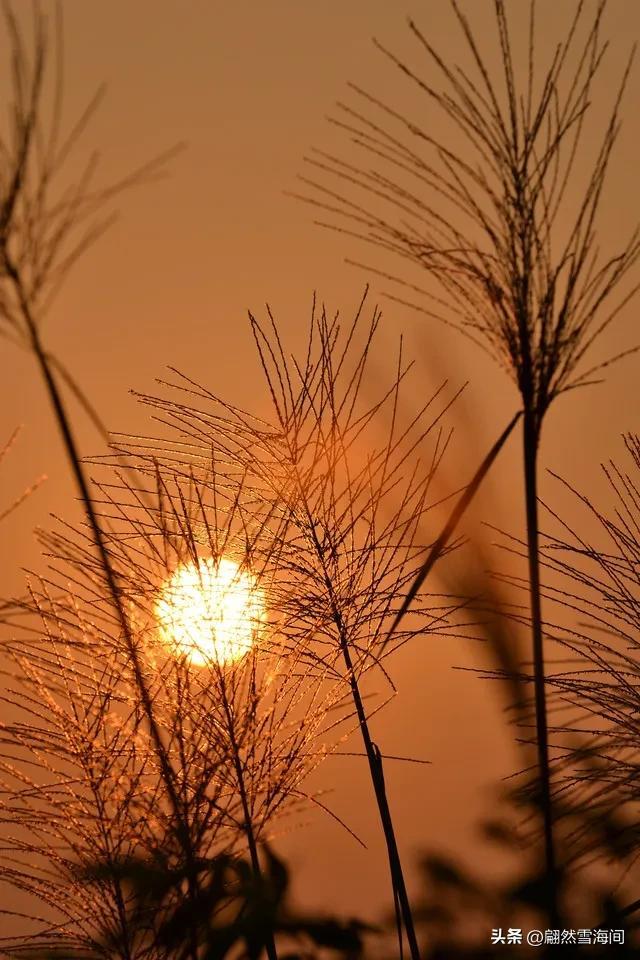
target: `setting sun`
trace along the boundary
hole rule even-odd
[[[263,594],[257,587],[255,579],[231,560],[224,557],[217,561],[210,558],[179,566],[163,586],[154,609],[162,639],[196,666],[205,666],[213,662],[222,665],[240,660],[251,648],[260,622],[264,614]]]

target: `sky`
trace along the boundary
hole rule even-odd
[[[302,343],[314,291],[332,308],[351,313],[360,300],[366,277],[343,261],[358,249],[343,238],[314,226],[312,210],[291,198],[311,145],[337,149],[340,137],[325,120],[351,80],[386,96],[402,96],[418,110],[429,109],[409,92],[371,43],[374,36],[418,64],[419,55],[407,29],[406,16],[413,16],[445,56],[455,59],[462,50],[446,0],[332,0],[318,4],[281,0],[221,2],[217,0],[112,0],[108,3],[63,0],[66,119],[71,123],[103,81],[106,95],[76,151],[79,159],[96,149],[100,156],[98,179],[107,185],[175,144],[184,144],[163,178],[120,195],[113,205],[119,217],[109,231],[77,264],[46,319],[45,343],[72,371],[112,431],[155,432],[130,390],[151,391],[171,364],[232,402],[260,411],[266,403],[246,317],[248,308],[261,316],[268,301],[292,350]],[[492,806],[492,783],[512,770],[514,759],[494,695],[479,679],[451,668],[482,663],[479,645],[432,640],[399,653],[393,668],[400,695],[377,722],[384,751],[430,759],[431,766],[393,764],[386,775],[405,860],[434,845],[462,853],[472,849],[475,817]],[[50,523],[50,514],[76,520],[75,494],[33,358],[3,341],[0,345],[0,438],[22,424],[20,439],[0,477],[3,503],[43,473],[49,479],[2,528],[2,582],[17,590],[22,568],[42,569],[32,527]],[[279,841],[290,858],[300,899],[316,905],[374,916],[386,901],[385,863],[363,762],[336,758],[327,778],[332,806],[369,845],[365,852],[343,837],[339,825],[315,815],[288,825]],[[391,356],[401,331],[419,366],[416,404],[446,375],[454,388],[469,382],[452,424],[459,423],[446,480],[460,486],[516,408],[516,391],[495,367],[453,332],[383,300],[382,341]],[[596,494],[605,490],[598,464],[622,453],[620,434],[638,428],[637,358],[616,366],[603,385],[559,403],[543,433],[543,464]],[[603,208],[602,245],[606,248],[626,237],[638,218],[635,182],[640,124],[640,72],[636,68],[628,87],[623,125]],[[477,508],[477,517],[522,532],[516,440],[506,451]],[[611,43],[596,111],[612,96],[623,60],[640,33],[640,5],[623,0],[610,0],[604,24]],[[567,0],[540,0],[540,50],[548,54],[573,5]],[[628,308],[602,348],[604,356],[635,344],[637,307]],[[493,61],[495,39],[483,0],[466,4]],[[84,454],[101,453],[101,440],[76,408],[76,431]],[[507,0],[515,37],[523,31],[523,3]],[[542,478],[542,496],[563,497],[546,474]],[[8,42],[1,32],[0,71],[6,80]],[[372,277],[372,298],[383,292]],[[54,4],[44,0],[42,8],[53,16]],[[29,4],[19,12],[26,23]],[[0,115],[6,117],[6,92]]]

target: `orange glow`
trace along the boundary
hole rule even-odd
[[[258,588],[254,577],[231,560],[224,557],[217,561],[211,558],[179,566],[163,586],[155,606],[155,614],[162,640],[196,666],[223,665],[238,661],[249,652],[264,614],[263,594]]]

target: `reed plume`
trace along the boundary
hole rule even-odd
[[[217,621],[193,622],[192,646],[179,648],[158,622],[158,604],[168,579],[187,564],[204,576],[205,560],[235,557],[239,568],[249,566],[268,611],[279,608],[278,525],[269,526],[246,501],[241,477],[198,484],[192,475],[159,473],[157,462],[137,456],[135,472],[102,464],[100,520],[141,664],[156,726],[171,769],[179,809],[168,792],[163,767],[140,695],[127,644],[111,604],[105,572],[86,531],[63,528],[40,536],[50,560],[50,575],[31,584],[31,598],[17,634],[4,642],[6,688],[2,699],[11,718],[0,725],[2,745],[0,814],[4,836],[3,871],[5,880],[57,916],[49,921],[33,912],[36,931],[2,947],[14,957],[34,948],[113,957],[187,957],[209,932],[204,893],[216,857],[246,855],[256,878],[261,876],[259,849],[280,814],[312,802],[324,808],[323,800],[305,790],[305,779],[340,740],[335,728],[344,712],[345,689],[327,670],[310,678],[291,642],[286,664],[278,654],[278,625],[270,614],[248,625],[250,639],[235,663],[215,658]],[[176,953],[163,945],[153,904],[133,916],[124,866],[139,861],[164,872],[169,898],[163,901],[186,936]],[[266,934],[265,947],[275,951],[272,934]],[[195,650],[214,652],[194,662]],[[187,898],[181,880],[194,885]]]
[[[567,624],[565,615],[546,626],[550,637],[558,651],[558,662],[549,677],[556,714],[555,721],[565,788],[574,801],[590,811],[593,823],[602,822],[614,812],[618,822],[614,838],[622,855],[631,861],[638,855],[637,809],[640,798],[640,756],[638,752],[638,682],[640,643],[640,596],[638,570],[640,555],[640,439],[635,435],[625,436],[626,463],[609,462],[602,467],[609,493],[607,506],[600,506],[593,497],[562,480],[582,508],[583,518],[579,528],[568,524],[557,510],[546,504],[551,529],[545,536],[541,553],[549,573],[547,595],[563,612],[570,611],[577,623]],[[588,857],[594,840],[588,830],[573,838],[575,857]]]
[[[251,315],[251,325],[271,404],[271,416],[257,418],[225,402],[182,375],[170,383],[170,395],[141,398],[172,431],[176,439],[151,446],[160,465],[180,463],[200,479],[213,449],[218,461],[239,470],[256,503],[268,504],[269,515],[284,524],[278,555],[279,569],[296,588],[281,595],[278,609],[283,656],[300,649],[307,676],[327,674],[350,689],[353,710],[363,741],[387,847],[400,928],[404,926],[413,952],[417,950],[406,889],[384,783],[383,754],[373,738],[362,686],[365,675],[375,675],[393,694],[394,686],[385,664],[390,654],[413,637],[452,632],[450,618],[455,602],[421,590],[413,610],[390,635],[407,590],[414,584],[432,544],[424,534],[437,499],[431,485],[449,438],[441,422],[451,401],[441,389],[408,417],[403,416],[403,398],[410,367],[399,353],[396,375],[387,388],[370,396],[372,351],[379,320],[377,308],[367,321],[364,298],[353,319],[345,324],[314,302],[306,351],[300,358],[286,356],[275,319],[270,312],[264,325]],[[120,448],[130,450],[129,442],[116,439]],[[151,441],[140,441],[143,450]]]
[[[322,225],[359,239],[401,262],[420,266],[439,286],[439,291],[421,288],[407,275],[378,262],[358,264],[397,286],[388,296],[454,326],[492,355],[516,384],[523,406],[523,454],[539,775],[548,881],[550,926],[558,926],[540,583],[537,493],[538,457],[542,426],[548,410],[561,394],[594,382],[614,357],[588,365],[593,349],[636,291],[637,285],[624,285],[640,254],[638,230],[614,253],[603,255],[597,244],[597,220],[612,152],[619,133],[622,99],[632,60],[626,62],[601,139],[586,178],[581,171],[590,132],[590,103],[598,85],[607,45],[601,35],[604,1],[588,16],[584,2],[576,3],[570,23],[546,66],[539,61],[535,0],[530,1],[525,56],[512,38],[505,0],[493,2],[500,63],[497,73],[491,69],[473,27],[457,0],[450,5],[467,47],[470,66],[449,63],[412,19],[408,26],[432,74],[420,71],[376,41],[376,46],[424,100],[425,106],[449,123],[448,135],[434,134],[428,119],[416,117],[351,83],[351,101],[339,104],[331,122],[348,138],[354,158],[315,149],[307,158],[308,174],[301,177],[306,191],[300,198],[326,213]]]

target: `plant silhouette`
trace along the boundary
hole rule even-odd
[[[33,45],[9,2],[2,5],[12,55],[9,135],[0,138],[0,335],[34,356],[84,512],[76,527],[56,517],[39,539],[47,567],[28,574],[24,596],[0,602],[0,876],[21,910],[7,901],[0,914],[20,924],[20,934],[0,936],[0,954],[53,960],[212,960],[363,956],[366,946],[380,954],[380,931],[357,920],[298,910],[291,905],[289,870],[274,848],[276,838],[289,822],[313,810],[330,815],[344,828],[345,843],[364,843],[349,823],[335,814],[322,786],[326,765],[337,752],[365,760],[391,875],[392,953],[413,958],[511,956],[511,944],[488,945],[488,930],[520,923],[559,930],[567,923],[622,929],[633,940],[640,901],[628,896],[640,835],[638,831],[639,439],[626,437],[629,467],[607,464],[613,507],[603,508],[565,481],[584,509],[584,523],[574,526],[543,504],[552,531],[541,530],[537,498],[541,435],[549,410],[567,392],[592,384],[610,363],[595,352],[636,291],[632,273],[640,256],[637,231],[613,253],[600,253],[599,215],[632,60],[625,64],[595,152],[590,152],[591,101],[603,77],[605,4],[577,2],[549,62],[542,62],[535,1],[529,3],[528,31],[515,38],[504,0],[493,0],[499,69],[494,75],[479,36],[458,0],[450,1],[471,65],[452,64],[413,20],[408,23],[429,72],[421,73],[380,43],[385,59],[450,127],[434,134],[427,114],[419,119],[352,84],[331,122],[349,140],[353,158],[317,149],[308,157],[303,200],[330,215],[323,224],[367,244],[384,260],[358,264],[392,285],[391,300],[457,327],[507,371],[519,394],[508,423],[480,464],[443,495],[442,466],[452,438],[447,422],[459,392],[445,382],[428,397],[400,338],[390,377],[388,351],[367,288],[351,314],[333,313],[314,294],[303,349],[290,353],[279,322],[268,306],[262,319],[252,312],[248,321],[265,402],[249,412],[173,367],[154,392],[135,396],[150,411],[155,435],[112,434],[45,337],[43,318],[78,257],[108,226],[111,200],[165,171],[172,150],[111,185],[95,187],[95,160],[64,182],[100,93],[64,134],[60,5],[53,32],[38,5],[33,10]],[[384,751],[383,710],[396,694],[392,658],[403,646],[483,631],[491,661],[481,676],[498,682],[515,720],[522,771],[501,795],[503,813],[483,825],[483,836],[517,859],[513,874],[492,881],[485,870],[468,870],[437,850],[422,856],[423,895],[412,902],[400,854],[400,826],[387,791],[388,760],[422,762]],[[463,554],[460,520],[512,434],[522,422],[526,534],[503,541],[510,562],[526,561],[526,578],[511,569],[496,576],[480,608],[468,564],[484,561],[477,543]],[[70,401],[79,403],[108,449],[89,459],[82,457]],[[460,573],[453,589],[443,586],[441,560],[454,551]],[[496,580],[525,591],[526,603],[497,597]],[[517,631],[524,626],[531,634],[531,663],[520,656]],[[431,279],[423,290],[404,269],[423,269]],[[34,489],[0,507],[0,521]]]
[[[627,62],[589,172],[576,195],[588,135],[590,102],[598,84],[607,44],[601,34],[605,2],[598,3],[591,18],[579,2],[547,65],[539,57],[535,2],[530,2],[525,56],[512,39],[505,0],[495,0],[493,10],[501,66],[493,75],[479,36],[457,0],[450,5],[467,48],[469,65],[451,64],[412,19],[408,26],[424,57],[424,73],[377,42],[376,46],[422,97],[428,113],[419,119],[352,83],[350,102],[339,103],[332,122],[347,138],[353,155],[343,157],[318,148],[307,157],[309,174],[301,177],[307,191],[300,198],[331,216],[322,225],[365,241],[367,245],[425,270],[441,290],[422,289],[384,264],[358,264],[399,286],[391,297],[407,304],[407,295],[419,295],[409,304],[425,314],[453,325],[495,357],[517,386],[523,409],[523,455],[539,776],[547,870],[549,924],[558,926],[552,803],[539,564],[538,457],[542,427],[549,409],[562,394],[591,383],[613,359],[585,364],[594,346],[638,289],[635,281],[625,284],[640,255],[638,230],[614,253],[605,256],[597,246],[597,222],[608,166],[619,130],[621,105],[632,59]],[[448,122],[448,135],[432,134],[429,110]]]

